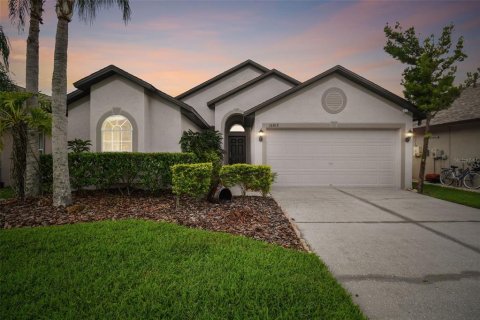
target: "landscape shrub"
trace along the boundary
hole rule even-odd
[[[213,166],[210,190],[208,197],[210,199],[212,198],[220,182],[219,175],[220,169],[223,163],[224,150],[222,148],[223,135],[218,131],[211,129],[199,132],[195,132],[191,130],[184,131],[179,142],[183,152],[193,152],[197,157],[199,162],[205,162],[203,163],[211,162]]]
[[[213,167],[211,163],[199,163],[195,164],[179,164],[172,166],[172,192],[177,195],[177,207],[179,203],[178,200],[180,195],[185,195],[197,198],[201,198],[206,196],[210,189],[211,180]]]
[[[121,187],[125,188],[129,194],[131,187],[139,187],[154,192],[162,188],[170,187],[172,183],[172,175],[170,169],[172,165],[184,163],[193,163],[197,162],[196,156],[191,153],[147,153],[113,152],[96,153],[85,152],[81,153],[69,153],[69,163],[70,179],[72,188],[76,190],[92,186],[98,189],[108,189],[116,187]],[[42,185],[44,191],[50,192],[52,184],[52,155],[41,155],[40,165]]]
[[[193,132],[192,130],[188,130],[183,132],[182,136],[179,142],[183,152],[189,152],[193,153],[203,162],[210,162],[211,153],[213,152],[223,161],[223,155],[222,142],[223,138],[222,134],[218,131],[214,130],[206,130],[199,132]]]
[[[275,174],[271,172],[271,167],[266,165],[236,164],[231,165],[226,165],[221,168],[220,173],[220,179],[223,185],[227,187],[231,187],[235,185],[239,185],[243,196],[245,196],[247,190],[254,191],[260,191],[264,197],[270,192],[271,186],[275,178]]]

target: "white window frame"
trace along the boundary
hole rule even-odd
[[[103,122],[101,126],[101,148],[102,152],[133,152],[133,126],[131,121],[126,117],[122,115],[113,115],[106,118]],[[110,133],[110,141],[109,139],[110,148],[106,148],[105,137],[106,133]],[[130,142],[128,150],[123,150],[123,144]],[[119,133],[119,141],[114,140],[114,133]],[[112,127],[111,129],[106,129],[105,127],[109,122]],[[121,128],[128,123],[128,128]],[[125,139],[125,133],[128,137],[129,134],[129,139]],[[121,124],[117,123],[119,121],[123,121]],[[114,128],[119,126],[120,130]],[[116,121],[113,123],[111,122]]]

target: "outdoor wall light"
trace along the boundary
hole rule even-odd
[[[263,130],[261,128],[258,133],[260,143],[261,142],[263,141],[263,138],[265,134]]]
[[[413,131],[411,130],[409,130],[405,135],[405,142],[407,142],[408,143],[414,135]]]

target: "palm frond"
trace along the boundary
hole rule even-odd
[[[30,10],[30,0],[9,0],[9,16],[12,21],[12,22],[16,23],[19,29],[19,30],[23,30],[24,26],[25,26],[25,22],[28,17]]]
[[[34,108],[30,110],[30,114],[27,116],[26,121],[28,124],[28,126],[44,133],[50,134],[52,129],[52,118],[51,114],[39,108]]]
[[[52,112],[52,102],[50,98],[44,96],[43,94],[39,93],[38,96],[38,104],[39,108],[40,108],[46,112],[51,114]]]
[[[4,66],[0,62],[0,92],[12,91],[16,91],[18,89],[17,88],[14,82],[13,82]]]
[[[10,44],[8,39],[3,30],[3,26],[0,26],[0,54],[2,58],[3,62],[3,66],[8,73],[9,66],[9,62],[8,61],[10,53]]]
[[[122,18],[126,25],[130,19],[131,15],[131,11],[129,3],[129,0],[76,0],[75,3],[75,7],[78,11],[78,14],[81,20],[86,21],[92,23],[95,18],[98,9],[107,9],[111,7],[116,5],[122,12]]]
[[[26,92],[0,92],[0,137],[7,131],[17,126],[21,123],[26,123],[30,127],[46,133],[50,133],[52,124],[51,115],[48,111],[41,107],[35,108],[28,110],[25,106],[25,102],[34,94]],[[1,148],[1,140],[0,142],[0,150]]]

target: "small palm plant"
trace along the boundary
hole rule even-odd
[[[91,142],[91,140],[84,140],[77,138],[73,139],[75,140],[69,140],[68,143],[68,149],[74,153],[89,152],[92,145]]]
[[[29,109],[26,108],[26,101],[34,95],[32,93],[20,92],[0,92],[0,151],[3,147],[2,139],[6,134],[10,134],[13,140],[12,157],[12,170],[13,188],[17,197],[24,199],[25,195],[25,177],[27,145],[27,128],[33,128],[41,132],[47,133],[51,133],[51,114],[49,111],[49,102],[45,100],[40,102],[40,107]]]

